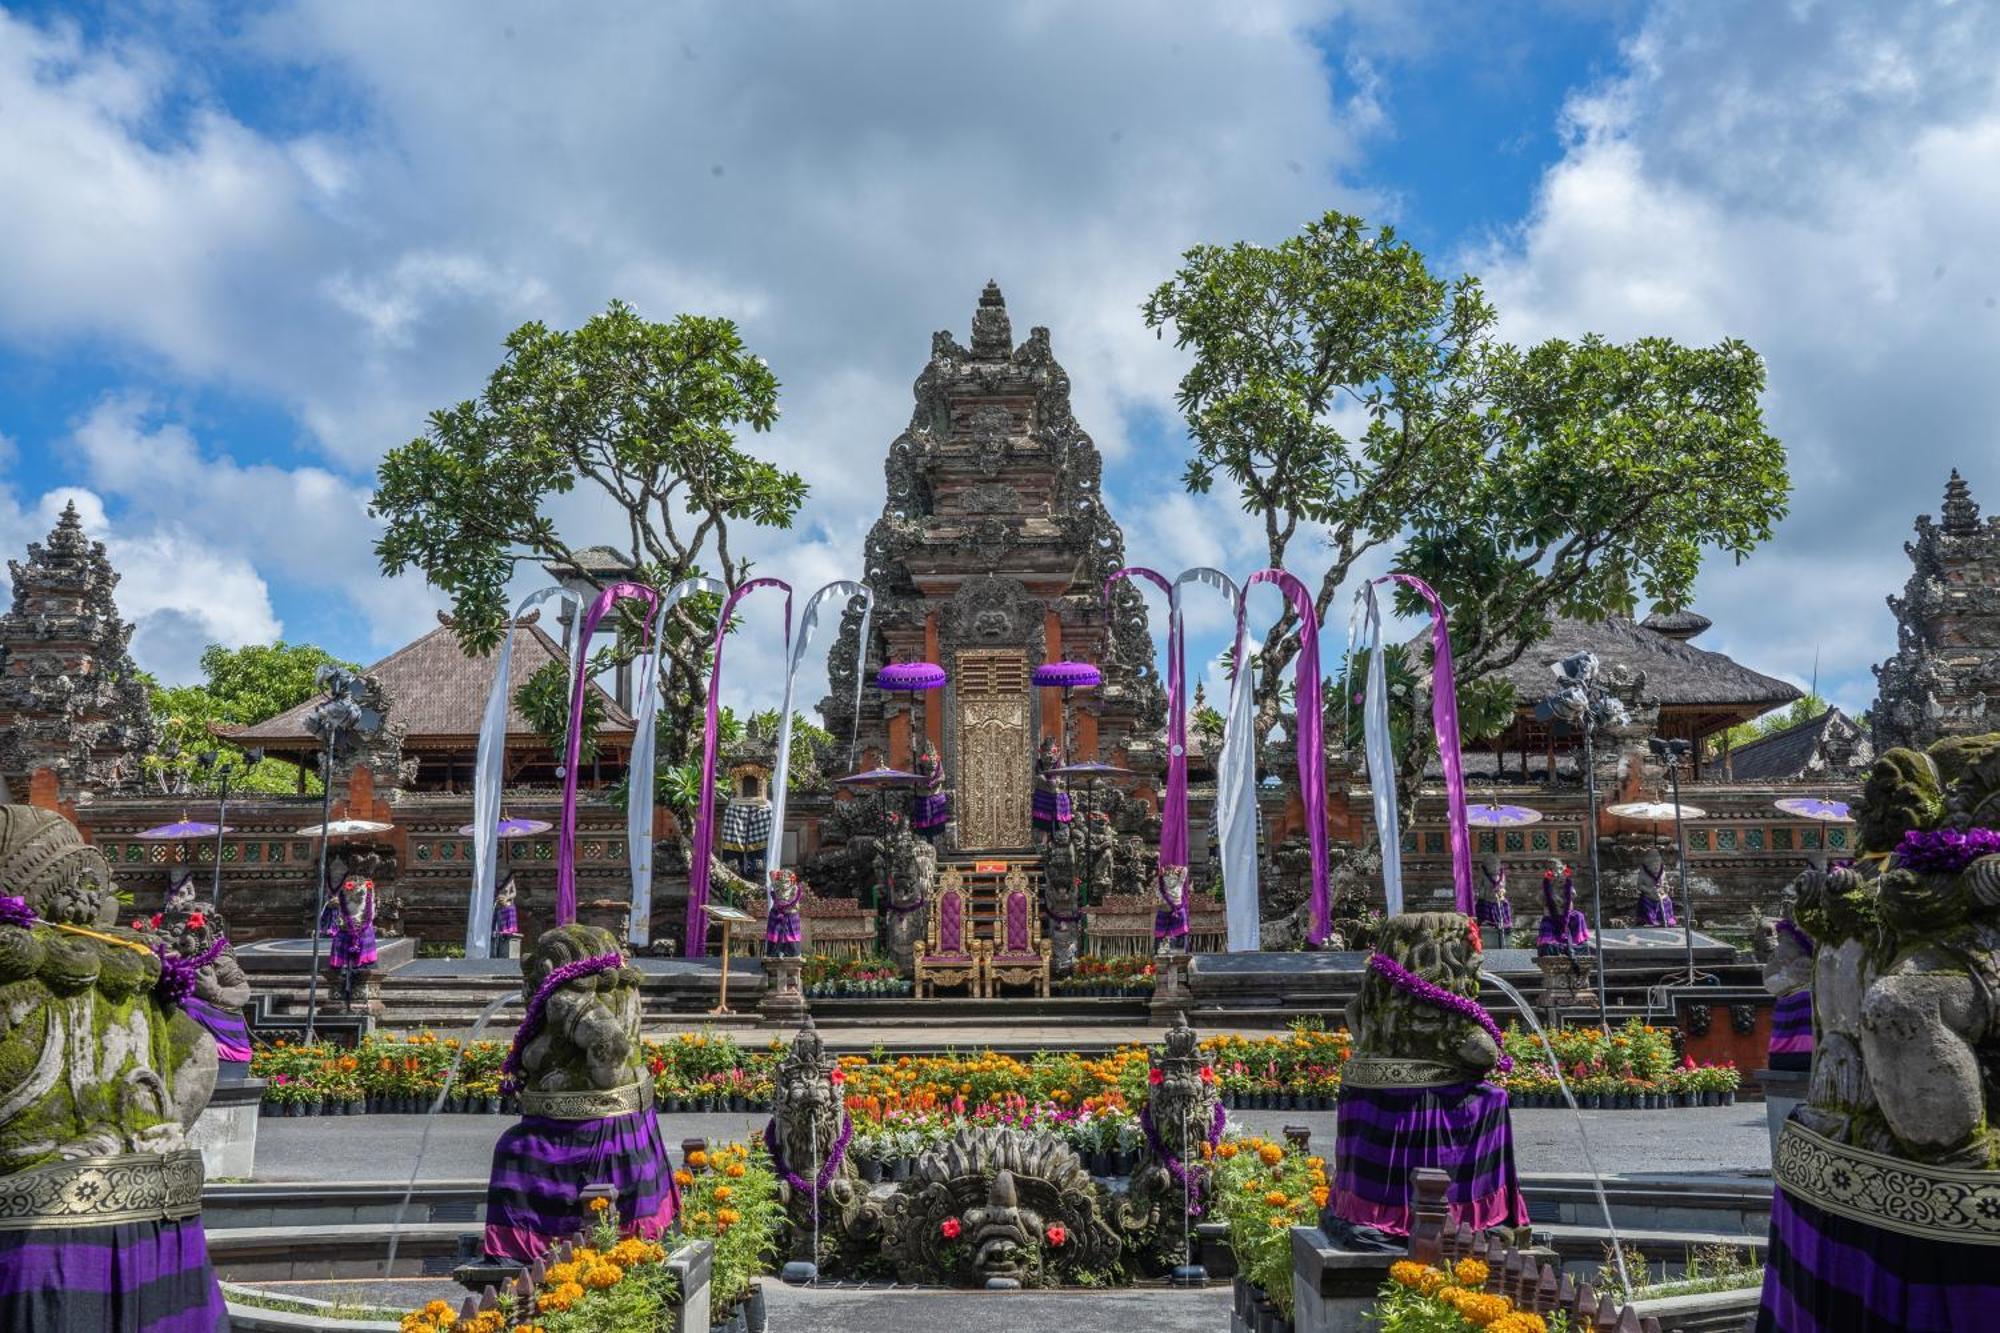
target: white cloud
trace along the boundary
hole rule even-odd
[[[1901,547],[1916,512],[1935,509],[1949,467],[1963,466],[1976,493],[2000,504],[1990,424],[2000,415],[1999,356],[2000,212],[2000,12],[1987,5],[1661,5],[1629,47],[1626,71],[1571,100],[1567,153],[1547,174],[1525,225],[1464,257],[1485,278],[1513,337],[1667,334],[1693,342],[1741,336],[1768,359],[1767,420],[1790,447],[1795,501],[1774,545],[1741,567],[1713,564],[1702,578],[1697,602],[1718,624],[1704,642],[1771,673],[1804,680],[1816,646],[1822,647],[1821,684],[1844,707],[1866,708],[1875,692],[1867,667],[1892,653],[1895,633],[1882,601],[1910,572]]]

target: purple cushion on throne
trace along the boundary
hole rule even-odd
[[[963,900],[957,893],[944,893],[939,896],[938,942],[940,952],[938,957],[957,956],[964,953],[963,928]]]
[[[1030,954],[1028,904],[1026,895],[1018,893],[1008,895],[1006,906],[1005,941],[1004,946],[1006,953],[1014,955]]]

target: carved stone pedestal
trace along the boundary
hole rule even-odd
[[[348,999],[342,1000],[342,972],[330,969],[322,974],[320,982],[319,1014],[343,1014],[366,1015],[379,1020],[385,1015],[379,969],[370,968],[356,973]]]
[[[1173,1023],[1191,1004],[1193,998],[1189,978],[1191,956],[1183,951],[1158,954],[1155,959],[1155,984],[1151,1005],[1151,1016],[1156,1023]]]
[[[519,936],[497,936],[492,939],[491,950],[491,957],[502,959],[516,959],[520,957],[520,945],[521,941]]]
[[[187,1132],[187,1144],[201,1152],[204,1177],[209,1181],[253,1178],[258,1121],[266,1080],[244,1076],[247,1064],[225,1062],[213,1094],[194,1125]]]
[[[760,1021],[767,1024],[797,1026],[805,1021],[809,1007],[801,983],[803,959],[798,957],[780,957],[767,954],[761,960],[766,980],[758,1006]]]
[[[1595,978],[1596,958],[1592,955],[1583,955],[1573,959],[1559,956],[1538,956],[1536,962],[1542,974],[1542,984],[1538,1000],[1545,1010],[1577,1005],[1596,1005]]]

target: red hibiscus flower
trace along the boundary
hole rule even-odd
[[[843,1068],[837,1066],[830,1072],[830,1080],[833,1085],[837,1087],[844,1083],[846,1079],[846,1075]]]
[[[940,1226],[941,1234],[948,1240],[954,1240],[958,1238],[962,1229],[959,1219],[951,1216],[942,1221]]]
[[[150,918],[150,926],[157,929],[160,925],[163,917],[157,913]]]
[[[1162,1084],[1164,1079],[1163,1071],[1156,1067],[1150,1070],[1148,1076],[1150,1084],[1156,1086]]]
[[[1060,1224],[1053,1224],[1047,1227],[1046,1236],[1051,1245],[1059,1247],[1066,1243],[1067,1236],[1066,1229]]]
[[[198,911],[190,914],[187,920],[187,924],[192,928],[199,929],[205,927],[205,914]]]
[[[136,932],[145,932],[149,927],[149,922],[144,918],[135,918],[131,924],[131,929]]]

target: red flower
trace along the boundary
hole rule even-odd
[[[131,929],[136,932],[145,932],[149,927],[147,920],[143,918],[135,918],[131,924]]]
[[[1162,1084],[1164,1079],[1163,1071],[1156,1067],[1150,1070],[1148,1075],[1149,1083],[1156,1086]]]
[[[1202,1066],[1200,1072],[1200,1078],[1203,1083],[1212,1085],[1217,1082],[1218,1077],[1214,1069],[1210,1066]]]
[[[960,1221],[955,1217],[948,1217],[942,1221],[940,1226],[941,1234],[948,1240],[954,1240],[958,1238],[962,1230]]]
[[[832,1084],[837,1087],[845,1082],[846,1076],[844,1069],[836,1065],[832,1070],[829,1077]]]
[[[1067,1236],[1066,1229],[1060,1224],[1052,1224],[1047,1228],[1046,1237],[1051,1245],[1059,1247],[1066,1243]]]
[[[205,914],[198,911],[190,914],[187,920],[187,924],[192,928],[199,929],[205,927]]]
[[[157,929],[160,925],[163,917],[157,913],[150,918],[150,926]]]

